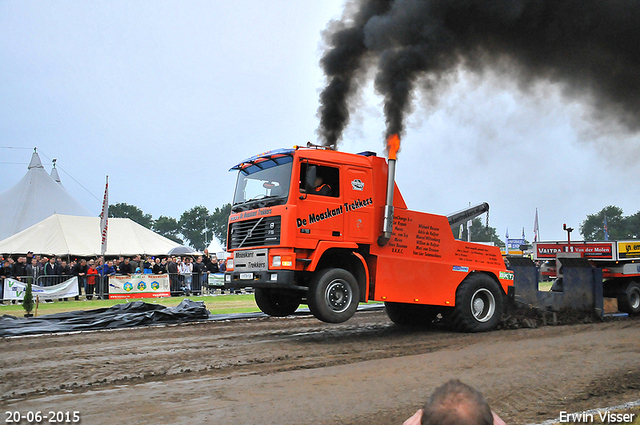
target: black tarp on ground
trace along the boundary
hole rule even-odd
[[[0,337],[19,336],[50,333],[122,328],[158,324],[173,324],[205,320],[209,318],[209,313],[203,302],[196,302],[185,298],[178,306],[168,307],[139,301],[116,305],[109,308],[67,312],[28,318],[3,315],[0,319]]]

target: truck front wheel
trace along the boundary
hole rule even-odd
[[[618,296],[618,308],[621,312],[625,312],[631,315],[640,315],[640,285],[636,282],[630,282],[627,286],[623,293]]]
[[[309,308],[315,317],[322,321],[330,323],[340,323],[346,321],[351,318],[357,309],[359,301],[359,288],[356,280],[351,273],[343,269],[336,268],[334,269],[325,269],[318,272],[313,278],[309,286],[307,298]]]
[[[299,306],[301,302],[301,296],[297,293],[265,288],[255,288],[255,298],[257,306],[259,307],[261,311],[270,316],[279,317],[284,317],[293,314]]]
[[[484,274],[478,273],[470,275],[461,283],[456,292],[456,304],[450,319],[451,323],[455,330],[465,332],[481,332],[491,330],[497,326],[501,318],[504,303],[502,294],[497,283],[491,278]]]

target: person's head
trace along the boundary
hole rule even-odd
[[[128,257],[124,259],[124,263],[127,264],[129,264],[130,260],[130,258]]]
[[[493,425],[493,416],[490,408],[485,398],[480,392],[456,379],[449,381],[435,389],[433,393],[423,408],[421,423],[423,425]]]
[[[322,186],[323,182],[323,177],[317,173],[315,183],[315,187],[317,188],[321,186]]]
[[[18,263],[26,263],[26,257],[18,257]]]
[[[88,265],[89,268],[93,269],[95,268],[95,264],[93,260],[89,260]]]
[[[199,263],[202,262],[202,256],[198,256],[196,261]]]
[[[113,266],[113,262],[112,260],[108,260],[107,263],[107,265],[111,267]]]
[[[155,258],[155,264],[160,264],[161,261],[160,258]]]
[[[37,264],[37,260],[34,258],[31,259],[31,264],[32,266],[36,266]]]
[[[56,257],[55,256],[51,256],[49,259],[49,263],[52,264],[54,264],[56,260]]]
[[[81,265],[84,266],[85,266],[87,262],[86,259],[81,259],[80,262]]]

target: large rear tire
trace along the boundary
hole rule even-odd
[[[456,304],[450,319],[451,324],[455,330],[463,332],[482,332],[494,329],[499,323],[503,310],[504,302],[502,292],[496,282],[490,277],[481,273],[476,273],[470,275],[461,283],[456,292]]]
[[[261,311],[268,315],[276,317],[284,317],[292,314],[296,311],[300,304],[302,299],[301,295],[291,291],[286,291],[267,288],[255,288],[255,298],[257,306],[259,307]]]
[[[385,306],[386,312],[391,321],[398,325],[405,326],[428,326],[436,317],[438,313],[437,309],[431,306],[403,303],[389,302],[385,302]]]
[[[340,323],[346,321],[351,318],[357,309],[359,301],[359,288],[356,280],[352,274],[346,270],[338,268],[326,269],[317,272],[310,283],[307,297],[309,309],[315,317],[322,321],[330,323]]]
[[[636,282],[630,282],[625,289],[623,293],[618,296],[618,308],[621,312],[625,312],[631,315],[640,315],[640,284]]]

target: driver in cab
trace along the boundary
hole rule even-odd
[[[318,195],[329,196],[331,193],[331,188],[328,184],[324,183],[323,179],[321,175],[317,175],[316,178],[313,191],[312,193]]]

